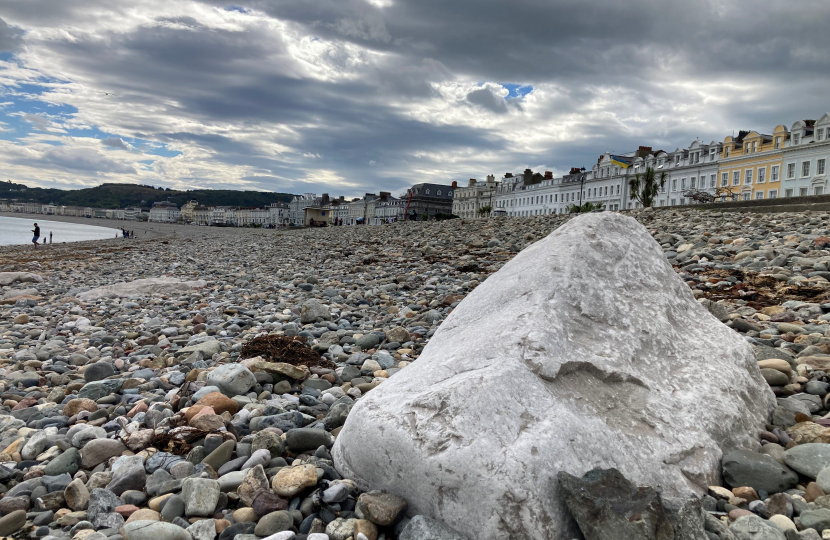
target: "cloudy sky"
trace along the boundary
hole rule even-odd
[[[671,150],[697,139],[718,140],[742,128],[770,132],[776,124],[817,117],[830,110],[830,56],[826,52],[830,6],[827,0],[661,0],[296,0],[223,2],[219,0],[0,0],[0,178],[46,187],[79,188],[107,182],[131,182],[178,188],[205,187],[355,195],[383,189],[397,193],[416,181],[446,182],[532,168],[560,174],[572,166],[590,167],[602,151],[625,152],[642,145]]]

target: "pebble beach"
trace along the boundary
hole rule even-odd
[[[466,538],[465,531],[450,531],[422,516],[407,516],[407,498],[361,488],[336,470],[330,451],[354,403],[390,378],[403,377],[444,320],[468,294],[522,250],[569,220],[568,215],[309,229],[237,229],[138,223],[139,238],[33,246],[5,246],[0,260],[0,535],[21,538],[112,540],[366,540]],[[681,210],[627,212],[646,227],[678,274],[709,312],[748,341],[778,404],[755,449],[727,452],[723,460],[723,484],[701,492],[707,538],[743,538],[742,527],[774,527],[785,538],[830,538],[830,316],[830,213],[742,214]]]

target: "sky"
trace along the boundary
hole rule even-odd
[[[531,169],[561,175],[573,167],[591,167],[603,152],[622,153],[642,145],[671,151],[699,139],[709,143],[746,128],[769,134],[776,125],[817,118],[830,110],[830,55],[826,54],[830,5],[826,0],[659,0],[277,0],[141,0],[0,0],[0,178],[35,186],[74,189],[115,181],[176,188],[244,189],[353,196],[385,190],[397,194],[417,182],[447,183]]]

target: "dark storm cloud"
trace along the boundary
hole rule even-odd
[[[23,33],[21,30],[10,26],[0,17],[0,52],[13,52],[18,48],[22,40],[21,38]]]
[[[116,138],[108,138],[101,141],[102,145],[107,147],[121,149],[125,150],[129,150],[129,148],[124,142],[121,138],[114,137]]]
[[[445,181],[531,167],[590,167],[602,151],[624,152],[642,144],[672,150],[695,139],[720,140],[733,129],[771,130],[774,125],[821,114],[829,108],[830,59],[821,46],[830,10],[825,0],[801,0],[795,5],[763,0],[681,0],[613,2],[609,0],[511,0],[301,0],[182,3],[187,9],[164,11],[179,1],[149,5],[98,0],[68,2],[0,0],[0,47],[37,47],[30,61],[48,57],[61,76],[74,77],[98,92],[113,92],[106,105],[149,114],[103,116],[121,130],[104,132],[203,151],[209,163],[255,169],[239,179],[265,189],[327,191],[324,179],[331,175],[355,186],[349,194],[404,187],[425,170]],[[534,86],[531,95],[504,100],[499,82]],[[144,9],[141,24],[114,28],[137,9]],[[48,39],[30,40],[30,28],[52,30]],[[112,148],[127,148],[116,136],[101,143]],[[76,169],[104,167],[87,155],[89,165],[75,164]],[[234,24],[216,24],[216,18],[231,13]],[[96,107],[96,103],[78,105],[80,116]],[[66,156],[46,163],[67,168]],[[69,29],[71,38],[54,30]]]
[[[108,158],[96,150],[87,148],[73,149],[58,146],[54,147],[50,146],[33,158],[28,156],[16,156],[9,161],[16,164],[33,167],[52,167],[60,170],[73,172],[86,177],[102,174],[135,174],[136,170],[133,167]]]
[[[482,88],[468,93],[466,99],[471,103],[482,107],[492,112],[499,114],[503,114],[507,112],[507,107],[504,100],[501,96],[496,95],[488,88]]]

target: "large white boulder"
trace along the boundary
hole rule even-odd
[[[206,281],[202,280],[186,281],[168,277],[160,277],[135,280],[130,282],[123,282],[104,286],[80,293],[76,297],[83,301],[92,301],[107,297],[112,295],[118,297],[152,296],[174,294],[186,292],[196,288],[200,288],[206,286]]]
[[[417,361],[357,401],[333,447],[335,466],[344,477],[355,479],[362,488],[387,491],[407,498],[410,515],[421,514],[442,521],[472,539],[570,539],[579,536],[557,493],[557,473],[562,470],[579,477],[593,468],[617,468],[634,483],[652,485],[668,495],[688,495],[718,483],[721,452],[735,447],[753,447],[775,402],[746,341],[700,305],[666,260],[659,246],[636,220],[611,212],[579,216],[522,252],[472,292],[445,320]]]

